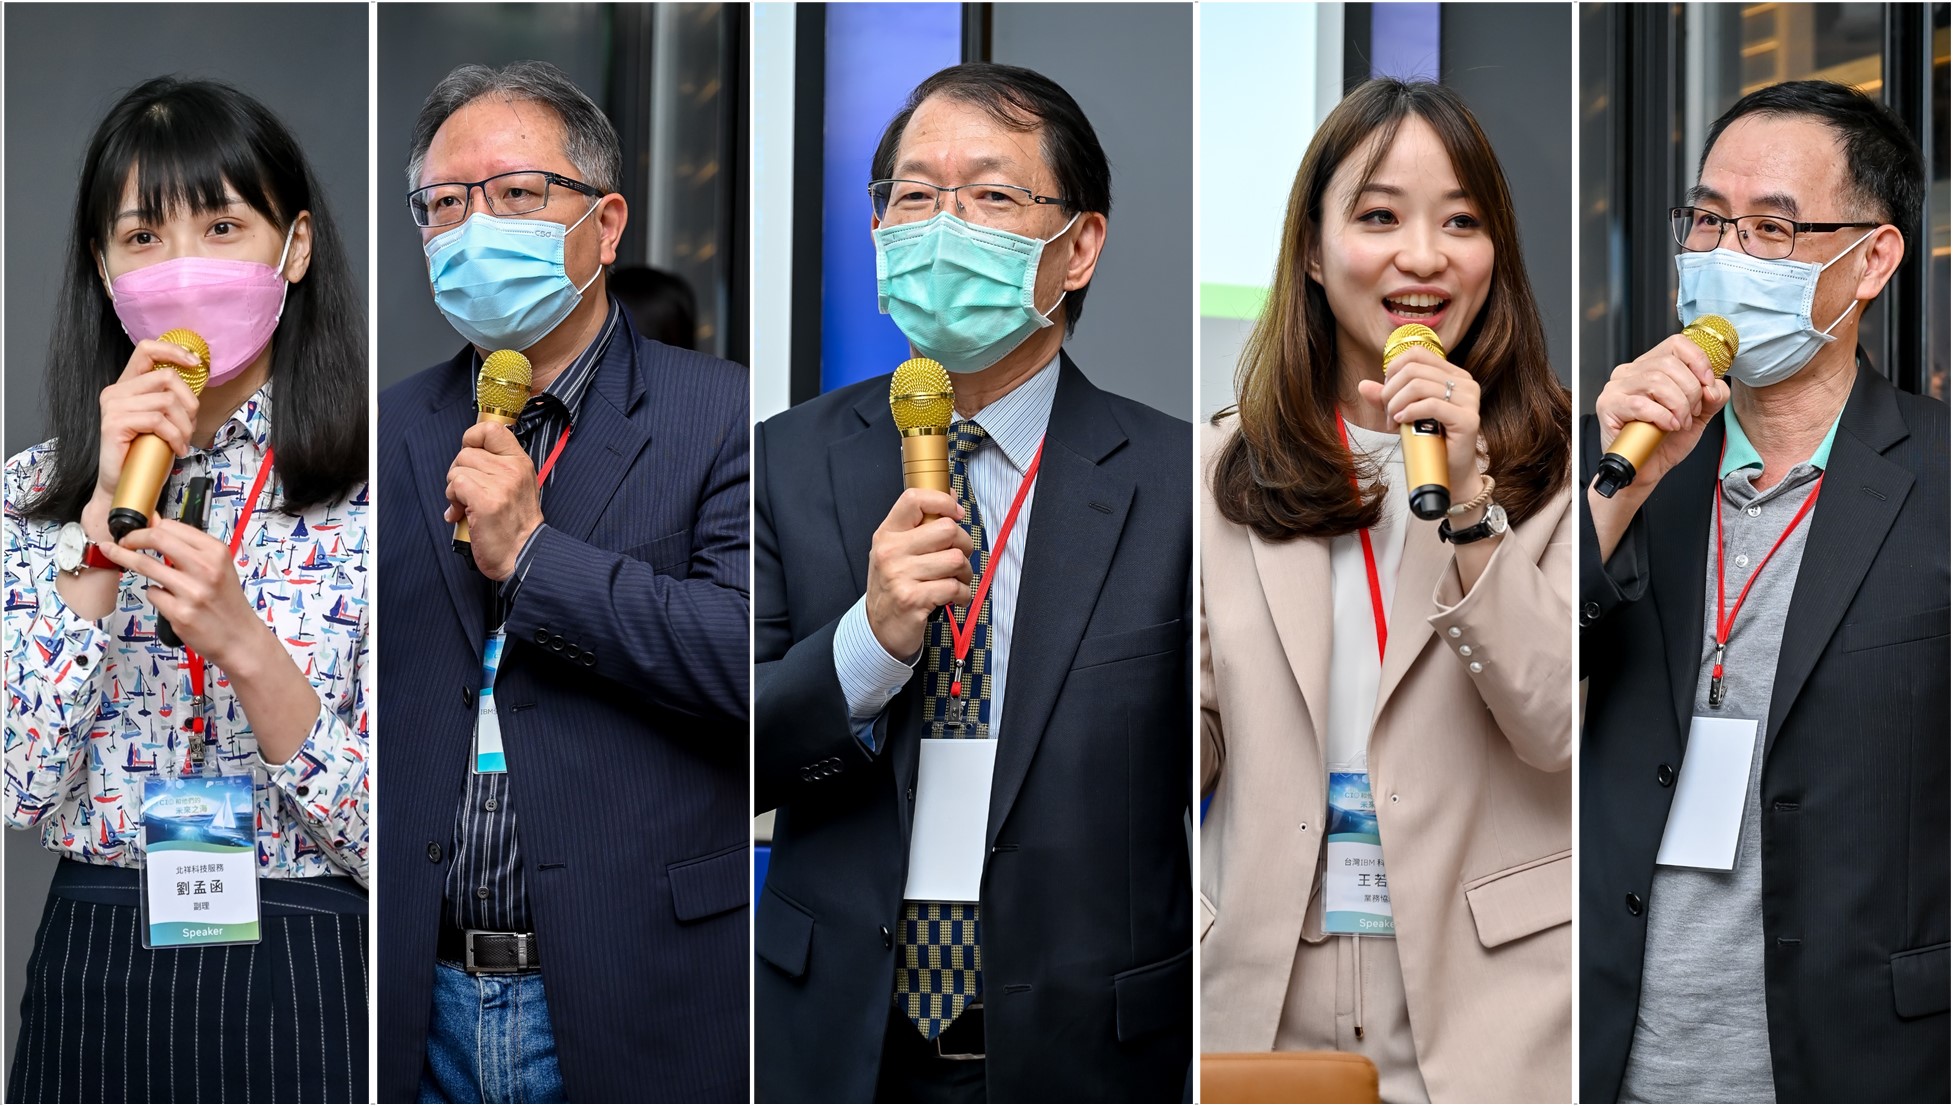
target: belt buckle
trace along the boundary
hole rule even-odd
[[[932,1043],[935,1048],[938,1059],[960,1061],[985,1060],[987,1054],[983,1052],[965,1053],[947,1052],[943,1051],[942,1034],[938,1034]],[[966,1007],[963,1013],[967,1015],[973,1011],[982,1011],[981,1001],[972,1003]]]
[[[526,972],[530,967],[529,958],[530,944],[528,935],[468,929],[464,931],[465,948],[464,961],[464,970],[470,974],[512,974]],[[512,969],[505,968],[497,969],[480,967],[476,961],[475,939],[481,935],[504,936],[513,938],[516,952],[516,966]]]

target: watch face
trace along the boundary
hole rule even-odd
[[[1506,532],[1508,525],[1506,514],[1500,506],[1495,503],[1489,506],[1484,519],[1493,534],[1502,534]]]
[[[85,533],[79,525],[72,522],[64,525],[58,532],[56,550],[56,566],[60,571],[73,572],[80,566],[86,543]]]

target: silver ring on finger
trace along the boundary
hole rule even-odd
[[[1446,383],[1443,399],[1447,403],[1451,402],[1457,381],[1449,379]]]

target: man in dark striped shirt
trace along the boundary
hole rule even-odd
[[[458,68],[430,94],[414,130],[408,209],[421,232],[434,301],[469,348],[382,395],[381,601],[392,646],[383,657],[384,724],[401,738],[381,749],[382,863],[382,1099],[393,1101],[629,1101],[646,1095],[696,1101],[747,1100],[745,951],[747,887],[747,379],[743,367],[642,339],[605,286],[627,219],[616,136],[600,110],[551,65]],[[489,353],[519,350],[531,364],[530,396],[512,427],[477,419],[476,383]]]

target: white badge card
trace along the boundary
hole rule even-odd
[[[498,629],[484,644],[482,685],[478,693],[474,769],[477,774],[505,773],[507,768],[494,695],[494,685],[506,640],[506,632]]]
[[[908,876],[904,894],[905,900],[931,902],[978,902],[986,853],[988,810],[998,742],[994,739],[954,738],[924,738],[921,743],[916,809],[911,837]]]
[[[1331,772],[1328,793],[1328,825],[1324,895],[1324,932],[1330,934],[1395,937],[1395,929],[1374,801],[1367,772]]]
[[[146,860],[143,870],[144,945],[150,949],[254,943],[260,939],[253,785],[250,774],[215,777],[153,778],[144,781],[141,820]]]
[[[1656,861],[1660,865],[1732,871],[1749,790],[1750,766],[1754,755],[1758,721],[1697,716],[1692,719],[1686,750]]]

